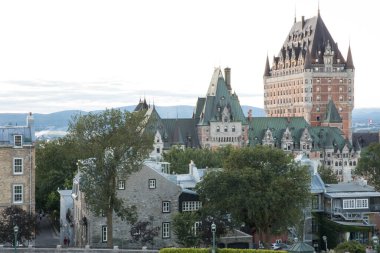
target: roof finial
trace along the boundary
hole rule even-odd
[[[294,5],[295,9],[294,22],[295,24],[296,22],[296,1],[295,3],[295,7]]]

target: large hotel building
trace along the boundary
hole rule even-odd
[[[341,128],[346,138],[351,141],[352,137],[351,129],[352,113],[354,106],[354,79],[355,71],[350,46],[345,59],[323,21],[318,10],[318,15],[309,19],[303,18],[297,23],[296,19],[280,50],[278,56],[274,57],[271,67],[267,57],[264,75],[264,106],[267,117],[295,117],[300,116],[313,126],[336,126]],[[326,120],[330,100],[337,108],[335,118],[338,124],[334,125],[334,120]]]

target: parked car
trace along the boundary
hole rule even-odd
[[[290,246],[284,243],[272,243],[271,248],[271,249],[276,250],[287,250],[289,247]]]

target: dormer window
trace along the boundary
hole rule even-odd
[[[228,132],[228,127],[226,125],[224,128],[224,132]]]
[[[220,127],[218,125],[216,128],[216,132],[220,132]]]
[[[237,131],[235,130],[235,126],[232,126],[232,132],[233,132]]]
[[[14,135],[14,146],[17,147],[22,147],[22,135]]]

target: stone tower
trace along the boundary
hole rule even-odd
[[[295,21],[280,50],[278,56],[273,58],[272,66],[270,68],[269,58],[267,57],[263,80],[264,78],[264,106],[267,117],[293,117],[302,116],[309,123],[313,126],[320,126],[324,125],[325,116],[331,106],[331,102],[335,105],[341,119],[341,128],[347,139],[352,140],[351,126],[352,120],[352,111],[354,107],[354,80],[355,70],[351,53],[351,48],[349,47],[346,59],[343,56],[324,23],[318,10],[318,15],[309,19],[302,18],[299,22]]]

